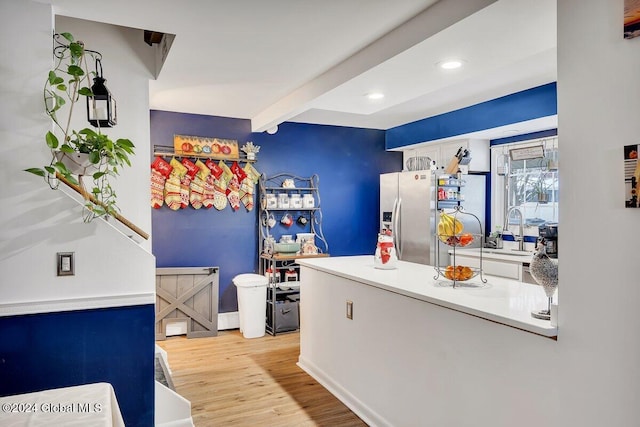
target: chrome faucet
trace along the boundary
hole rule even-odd
[[[518,243],[518,250],[523,252],[524,248],[524,220],[522,212],[518,207],[514,206],[509,208],[505,217],[503,229],[503,233],[506,232],[510,232],[514,237],[514,238]],[[512,231],[511,233],[508,228],[510,215],[513,211],[517,211],[519,218],[519,235],[514,235]]]

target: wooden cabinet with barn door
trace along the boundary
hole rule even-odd
[[[187,338],[217,336],[218,330],[219,271],[219,267],[182,267],[178,268],[156,268],[156,340],[164,340],[167,336],[186,334]]]

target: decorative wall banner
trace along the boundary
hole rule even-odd
[[[174,135],[174,151],[176,155],[184,155],[184,156],[205,154],[206,155],[213,155],[219,158],[239,158],[238,140],[217,138],[192,136],[178,135]]]
[[[640,143],[633,145],[628,145],[624,147],[624,164],[625,186],[625,207],[630,208],[636,208],[640,207],[638,200],[638,192],[640,189],[640,185],[637,184],[640,180],[640,163],[638,160],[638,151],[640,147]]]
[[[630,39],[636,37],[640,35],[640,0],[624,0],[624,39]]]

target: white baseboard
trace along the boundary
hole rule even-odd
[[[314,363],[300,355],[297,365],[337,398],[368,425],[374,427],[393,426],[383,416],[368,406],[347,390],[338,382],[328,375]]]
[[[92,297],[83,297],[74,299],[52,300],[35,301],[23,303],[12,303],[0,304],[0,317],[5,317],[29,314],[42,314],[67,311],[86,310],[105,308],[117,308],[127,306],[143,305],[154,304],[156,299],[155,292],[142,293],[123,295],[111,295]]]
[[[235,329],[239,329],[239,312],[234,312],[218,313],[218,331]],[[187,320],[180,322],[174,322],[167,324],[165,332],[166,337],[182,335],[187,335]]]
[[[239,311],[234,312],[218,313],[218,331],[222,330],[239,329]]]

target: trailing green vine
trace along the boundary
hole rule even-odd
[[[89,72],[87,64],[87,55],[93,59],[102,56],[97,52],[86,50],[82,41],[76,41],[70,33],[54,34],[55,47],[53,52],[56,59],[55,67],[48,73],[43,92],[45,112],[49,116],[58,132],[62,134],[61,142],[53,131],[48,131],[45,136],[45,142],[52,154],[51,163],[41,168],[29,168],[24,171],[43,177],[53,189],[58,187],[57,173],[69,182],[85,189],[82,177],[86,175],[86,170],[77,175],[65,165],[65,155],[80,153],[85,154],[93,171],[90,175],[93,181],[93,187],[87,192],[94,197],[94,202],[85,196],[87,210],[84,219],[88,221],[104,215],[113,215],[119,211],[116,202],[117,198],[108,178],[118,176],[121,167],[131,166],[129,156],[134,155],[134,144],[128,139],[121,138],[114,141],[101,132],[100,127],[77,130],[71,129],[71,121],[76,103],[93,95],[90,85],[92,76],[96,75],[95,71]],[[58,115],[64,112],[66,116],[61,119]]]

